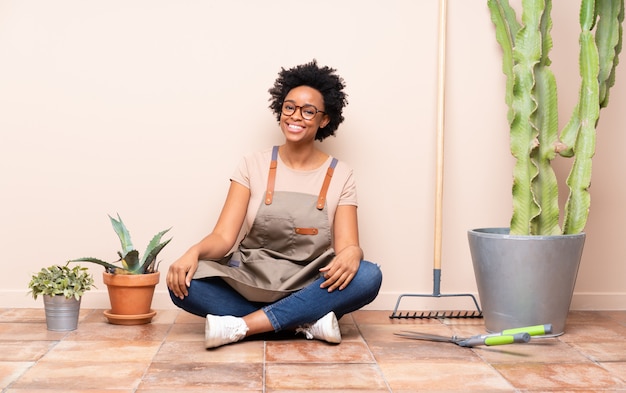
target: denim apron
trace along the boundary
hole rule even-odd
[[[337,161],[333,157],[318,195],[314,195],[294,192],[274,191],[278,151],[276,145],[273,149],[265,197],[249,231],[239,245],[236,251],[219,261],[201,261],[194,278],[221,277],[240,294],[250,301],[263,302],[273,302],[312,283],[320,276],[319,269],[327,265],[335,255],[332,247],[331,230],[326,207],[326,195]]]

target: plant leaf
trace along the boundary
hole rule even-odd
[[[580,233],[584,228],[588,215],[590,203],[589,189],[591,181],[592,158],[595,152],[596,126],[600,111],[599,100],[600,89],[597,80],[599,72],[599,57],[593,36],[590,31],[582,31],[580,38],[580,71],[582,79],[581,92],[579,101],[581,121],[580,135],[577,139],[575,147],[575,158],[567,181],[570,191],[565,207],[564,226],[563,230],[564,234]]]
[[[153,237],[148,245],[140,262],[141,265],[144,265],[149,256],[156,247],[159,246],[162,236],[170,230],[172,228],[168,228],[168,229],[162,231],[158,233]],[[156,255],[154,255],[154,258],[156,258]],[[161,249],[163,248],[162,246]]]
[[[122,250],[122,254],[125,255],[134,249],[134,247],[132,243],[130,234],[126,227],[118,213],[118,221],[109,215],[112,225],[115,231],[118,236],[121,243]]]
[[[125,269],[134,274],[141,273],[140,269],[141,265],[139,263],[139,252],[136,250],[132,250],[126,254],[122,260],[122,265]]]
[[[164,242],[159,244],[150,250],[150,251],[145,259],[145,260],[141,267],[141,271],[145,273],[146,272],[148,271],[150,267],[156,259],[161,250],[173,239],[168,239],[168,240]],[[157,271],[154,269],[152,269],[152,271]]]
[[[558,182],[551,164],[556,155],[554,147],[558,139],[558,114],[555,76],[547,66],[537,66],[536,73],[536,85],[535,89],[538,105],[533,121],[540,130],[538,135],[539,145],[532,153],[532,159],[538,170],[538,174],[532,181],[532,190],[534,199],[540,207],[541,213],[533,218],[531,225],[531,234],[556,235],[560,234],[559,219],[560,211],[558,203]]]
[[[533,121],[538,104],[534,95],[535,81],[535,68],[542,58],[541,25],[542,15],[545,5],[544,0],[525,0],[522,20],[523,26],[517,34],[513,52],[515,84],[512,105],[514,115],[511,123],[510,136],[511,153],[515,158],[513,189],[513,213],[510,226],[510,234],[527,235],[531,233],[531,222],[540,212],[540,208],[531,190],[533,180],[538,174],[537,164],[531,158],[533,151],[538,145],[538,135],[539,131]]]
[[[99,265],[104,266],[106,271],[119,274],[126,269],[123,268],[102,260],[96,258],[88,257],[85,257],[81,258],[75,259],[68,261],[68,263],[73,262],[87,262],[94,263]]]
[[[596,29],[595,40],[598,49],[600,69],[598,77],[598,81],[600,85],[600,106],[605,107],[608,105],[609,91],[615,82],[615,70],[618,64],[619,60],[618,56],[621,51],[622,45],[622,23],[624,19],[624,0],[611,0],[609,1],[599,1],[596,5],[599,18]]]
[[[520,25],[516,18],[515,10],[511,8],[507,0],[489,0],[488,5],[491,14],[491,18],[496,28],[496,37],[497,41],[500,45],[503,52],[503,58],[502,70],[506,77],[505,101],[509,108],[507,118],[510,124],[513,118],[513,110],[511,104],[513,97],[514,78],[513,69],[513,51],[515,36],[520,29]]]
[[[62,295],[67,298],[74,297],[78,299],[88,290],[94,285],[93,277],[88,273],[87,269],[78,265],[71,269],[68,266],[69,262],[63,266],[54,265],[47,268],[42,268],[37,274],[32,276],[28,286],[35,301],[39,295],[59,296]]]

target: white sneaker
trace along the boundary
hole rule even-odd
[[[310,340],[315,339],[337,344],[341,343],[341,334],[336,315],[331,311],[313,324],[297,328],[296,332],[300,333],[304,333],[306,338]]]
[[[216,316],[209,314],[206,316],[205,339],[205,348],[212,348],[236,342],[244,338],[248,330],[248,327],[242,318],[231,316]]]

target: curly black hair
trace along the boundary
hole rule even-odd
[[[329,116],[330,121],[326,127],[318,129],[315,139],[321,141],[327,137],[334,135],[339,125],[345,119],[342,115],[342,110],[347,104],[347,94],[343,91],[345,84],[342,78],[336,74],[336,70],[327,66],[319,67],[315,59],[310,62],[289,69],[281,68],[279,75],[275,82],[273,87],[268,90],[270,94],[270,108],[276,116],[277,120],[280,121],[283,102],[288,93],[294,88],[301,86],[308,86],[317,90],[322,94],[325,108],[325,113]]]

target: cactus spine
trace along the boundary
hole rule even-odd
[[[503,51],[503,71],[507,78],[505,100],[509,107],[508,118],[510,125],[510,148],[515,160],[513,188],[513,213],[510,226],[512,235],[551,235],[580,233],[584,229],[589,211],[592,158],[595,151],[596,130],[600,109],[608,104],[609,90],[615,80],[615,72],[622,43],[622,24],[624,17],[624,0],[582,0],[580,9],[579,64],[581,80],[578,101],[567,124],[559,134],[558,127],[556,79],[550,68],[551,61],[548,55],[552,47],[550,32],[552,25],[552,0],[523,0],[521,24],[517,19],[516,13],[507,0],[488,0],[488,5],[496,31],[496,38]],[[574,158],[567,182],[569,194],[563,213],[563,229],[559,224],[560,215],[557,180],[550,163],[558,155]]]

